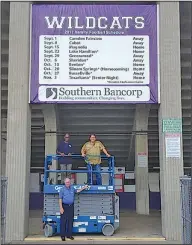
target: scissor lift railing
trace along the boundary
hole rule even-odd
[[[62,157],[59,155],[47,155],[45,161],[44,180],[44,193],[55,193],[59,192],[59,191],[62,186],[62,185],[55,184],[49,183],[48,178],[49,173],[65,173],[70,172],[71,174],[74,173],[86,173],[91,175],[91,183],[93,183],[93,175],[99,171],[88,171],[87,169],[83,170],[50,170],[48,166],[52,165],[53,160],[58,160]],[[89,185],[89,190],[88,188],[89,193],[93,193],[97,192],[101,193],[102,192],[113,193],[115,192],[114,181],[114,156],[109,157],[100,155],[102,156],[100,156],[102,160],[107,160],[108,162],[108,171],[102,171],[99,173],[105,174],[109,174],[109,184],[107,185]],[[75,154],[75,155],[68,156],[64,156],[64,157],[68,157],[74,159],[84,158],[80,155]],[[85,184],[83,183],[73,186],[77,189],[82,187],[81,186]],[[97,156],[90,156],[93,157],[99,157]]]

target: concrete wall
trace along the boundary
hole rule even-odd
[[[30,24],[30,4],[27,2],[10,2],[10,29],[9,52],[8,97],[8,107],[7,130],[7,140],[6,163],[6,175],[8,178],[7,203],[6,226],[6,240],[7,242],[23,240],[28,232],[29,202],[29,189],[30,167],[31,135],[31,114],[30,107],[28,103],[29,81],[29,62],[30,58],[29,54],[30,46],[29,32]]]
[[[162,231],[167,240],[176,240],[181,242],[181,233],[182,235],[181,224],[180,189],[179,179],[183,174],[183,156],[182,143],[180,147],[181,154],[181,158],[166,157],[166,150],[165,139],[166,135],[162,131],[162,121],[169,118],[182,119],[181,104],[181,79],[180,56],[180,34],[179,11],[179,2],[161,2],[159,5],[159,33],[160,55],[160,61],[161,101],[159,112],[159,132],[160,170],[161,192],[161,202],[162,224]],[[182,133],[180,137],[182,142]]]

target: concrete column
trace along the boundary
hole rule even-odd
[[[171,118],[182,119],[181,100],[181,77],[180,54],[180,33],[179,10],[179,2],[159,2],[159,36],[160,58],[160,83],[161,89],[159,115],[159,138],[160,160],[160,171],[161,193],[161,203],[162,225],[162,232],[164,237],[169,240],[176,240],[181,242],[181,221],[180,190],[179,177],[183,175],[183,163],[182,144],[181,147],[181,158],[166,158],[165,134],[162,133],[162,120]],[[182,141],[182,134],[181,136],[181,143]]]
[[[31,111],[28,103],[29,99],[29,65],[30,57],[29,53],[30,49],[30,2],[10,2],[10,16],[9,39],[9,61],[8,84],[8,107],[7,130],[6,170],[6,175],[8,178],[7,205],[6,220],[6,242],[17,241],[23,240],[26,236],[28,232],[29,202],[29,180],[30,176],[31,132]]]
[[[57,128],[57,132],[61,132],[58,134],[57,135],[57,144],[59,144],[62,139],[63,141],[64,134],[61,134],[62,130],[62,120],[60,120],[60,109],[58,104],[55,104],[56,121]]]
[[[1,123],[1,130],[3,133],[1,135],[1,176],[5,176],[6,166],[6,149],[7,133],[6,135],[7,127],[7,122],[6,118],[2,118]]]
[[[57,142],[57,137],[56,133],[57,127],[57,116],[56,112],[55,105],[51,104],[46,104],[42,105],[42,111],[44,116],[45,132],[46,130],[45,139],[45,155],[50,154],[56,154]],[[57,184],[57,174],[55,173],[50,173],[49,176],[49,180],[53,179],[52,180],[52,184]],[[54,160],[51,167],[50,166],[50,170],[56,170],[57,168],[57,161]]]
[[[135,139],[135,168],[136,190],[136,212],[139,214],[148,215],[149,213],[149,194],[148,173],[148,137],[147,133],[142,133],[144,134],[136,134]],[[136,105],[135,126],[135,130],[138,131],[144,131],[146,132],[148,128],[148,117],[150,109],[149,105],[142,104],[144,105]]]

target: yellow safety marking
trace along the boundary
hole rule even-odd
[[[144,241],[165,241],[165,238],[161,237],[153,237],[155,238],[149,237],[80,237],[75,236],[75,241],[86,241],[93,240],[108,241],[112,240],[117,241],[129,240]],[[42,237],[28,237],[24,239],[26,240],[24,241],[59,241],[61,240],[60,237],[48,237],[50,238]]]

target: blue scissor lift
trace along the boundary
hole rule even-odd
[[[109,185],[89,185],[89,189],[85,190],[78,194],[75,194],[74,211],[73,233],[102,233],[106,236],[111,236],[118,229],[119,225],[119,197],[115,194],[114,175],[114,158],[112,155],[111,157],[101,156],[102,160],[108,160],[108,171],[102,171],[101,173],[109,174]],[[77,173],[88,173],[88,170],[50,170],[48,166],[52,165],[53,160],[57,160],[62,156],[54,155],[47,155],[45,159],[44,174],[44,212],[43,217],[44,229],[44,233],[47,238],[60,233],[60,219],[59,198],[58,194],[63,185],[58,185],[49,183],[48,179],[49,173],[60,173],[64,172]],[[72,155],[71,157],[74,159],[79,159],[83,157],[80,155]],[[81,188],[85,184],[83,183],[80,185],[74,185],[76,190]],[[91,175],[93,178],[93,174],[97,172],[92,170]]]

